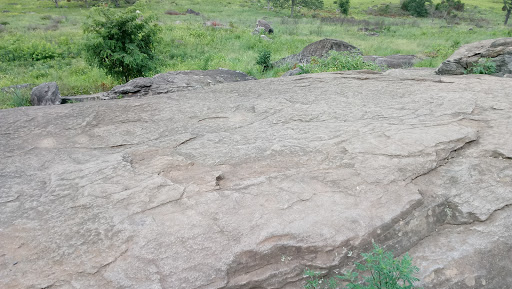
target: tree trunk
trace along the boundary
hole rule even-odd
[[[292,0],[291,9],[291,18],[293,18],[294,14],[295,1],[297,0]]]
[[[86,8],[89,8],[89,4],[88,0],[85,0]]]
[[[54,0],[56,8],[58,8],[58,0]]]
[[[507,12],[505,20],[504,25],[507,25],[510,15],[512,11],[512,7],[508,9],[507,8]]]
[[[270,11],[270,0],[267,0],[267,10]]]

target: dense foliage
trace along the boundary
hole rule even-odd
[[[338,0],[337,2],[340,13],[346,16],[348,15],[350,7],[350,0]]]
[[[155,45],[158,40],[158,36],[160,29],[157,25],[153,23],[154,18],[150,17],[144,17],[140,11],[130,7],[123,11],[119,11],[111,8],[93,8],[93,15],[90,22],[84,26],[84,32],[90,36],[84,47],[87,55],[87,59],[90,64],[105,70],[107,74],[111,75],[115,78],[122,78],[127,81],[133,78],[143,76],[149,74],[155,67]]]
[[[407,11],[412,15],[418,17],[425,17],[429,15],[429,12],[427,7],[426,6],[427,3],[432,4],[432,0],[404,0],[401,5],[401,9]]]

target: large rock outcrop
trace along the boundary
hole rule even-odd
[[[460,75],[464,74],[474,66],[484,59],[488,59],[496,64],[496,76],[503,76],[507,74],[512,74],[512,38],[500,38],[498,39],[493,39],[485,40],[465,45],[461,47],[451,56],[439,66],[436,73],[442,75]]]
[[[399,254],[410,250],[425,289],[509,288],[512,278],[512,98],[502,92],[512,90],[512,83],[508,79],[485,76],[435,76],[433,70],[391,70],[385,73],[353,72],[317,74],[218,85],[202,90],[178,92],[160,97],[5,110],[0,113],[0,288],[222,288],[227,289],[302,288],[303,269],[308,268],[329,274],[352,265],[374,240]]]
[[[178,71],[173,71],[156,75],[152,77],[142,77],[131,80],[124,84],[116,86],[112,90],[105,94],[106,99],[107,98],[136,97],[169,93],[208,87],[220,83],[254,80],[255,78],[248,75],[242,72],[223,69],[218,69],[214,70]]]

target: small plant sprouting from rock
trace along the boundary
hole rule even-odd
[[[482,59],[475,63],[465,71],[465,74],[493,74],[497,72],[497,68],[495,62],[488,58],[482,58]]]
[[[419,279],[413,276],[419,271],[418,267],[412,265],[412,258],[406,253],[401,259],[394,258],[393,254],[375,244],[371,253],[362,253],[363,262],[355,264],[356,270],[347,272],[344,275],[338,276],[325,280],[318,275],[320,274],[309,270],[304,271],[307,278],[304,288],[309,289],[334,289],[338,288],[355,289],[409,289],[420,288],[413,286]],[[341,287],[340,283],[347,283],[345,287]]]
[[[272,68],[271,57],[271,51],[267,50],[262,50],[259,54],[257,59],[256,64],[261,67],[263,72],[265,72]]]

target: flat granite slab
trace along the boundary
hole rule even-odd
[[[0,110],[0,288],[188,288],[301,288],[306,267],[329,275],[350,267],[374,241],[399,254],[409,251],[419,268],[423,288],[507,288],[512,282],[512,85],[509,79],[486,76],[435,76],[433,70],[412,69],[374,73],[365,71],[315,74],[216,85],[205,89],[143,98],[80,103],[57,106]]]

